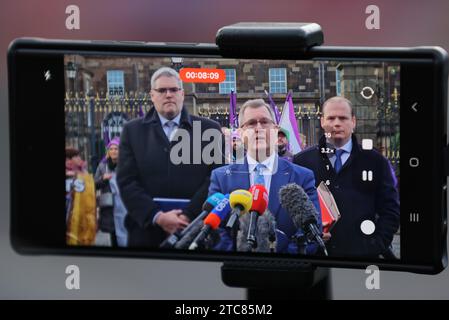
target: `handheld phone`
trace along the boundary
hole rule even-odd
[[[63,254],[227,261],[247,260],[293,262],[299,261],[330,267],[364,267],[373,263],[384,269],[435,274],[446,267],[447,202],[447,103],[448,55],[443,49],[436,47],[397,48],[315,47],[301,53],[281,53],[222,52],[215,44],[189,43],[156,43],[113,41],[73,41],[34,39],[17,39],[11,44],[8,54],[11,156],[11,244],[17,252],[28,254]],[[328,233],[323,231],[322,211],[339,217]],[[267,189],[259,195],[252,186],[261,184]],[[318,188],[322,182],[328,188]]]

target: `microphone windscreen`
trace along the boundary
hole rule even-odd
[[[239,205],[243,207],[243,212],[241,213],[245,213],[249,211],[251,207],[252,203],[252,196],[251,192],[248,191],[243,189],[239,189],[232,192],[229,199],[231,208],[233,208],[237,205]]]
[[[279,193],[279,198],[281,206],[289,213],[296,228],[302,228],[305,224],[310,223],[317,223],[317,212],[315,207],[302,187],[294,183],[290,183],[280,188]]]
[[[237,251],[244,252],[248,252],[252,251],[252,248],[250,244],[249,245],[247,239],[247,235],[249,228],[250,220],[250,216],[249,214],[245,214],[240,217],[239,222],[239,229],[237,233],[237,240],[236,247]]]
[[[250,211],[254,211],[261,215],[264,213],[267,208],[268,204],[268,193],[266,189],[263,185],[254,185],[250,188],[250,192],[252,193],[253,202],[252,200],[252,205]]]
[[[228,215],[231,210],[229,199],[229,195],[228,195],[219,202],[213,209],[209,214],[204,221],[204,223],[209,225],[214,229],[218,228],[219,225],[221,221],[226,219]]]
[[[275,233],[276,226],[275,219],[269,210],[266,210],[264,214],[258,218],[257,225],[257,245],[256,252],[271,252],[271,247],[276,248],[276,231]],[[272,238],[275,241],[271,241]]]
[[[209,226],[213,229],[217,229],[219,226],[221,222],[221,217],[216,214],[212,212],[204,219],[204,224]]]
[[[203,211],[205,211],[210,212],[225,196],[221,193],[217,192],[208,197],[203,205]]]
[[[244,252],[248,252],[252,251],[257,252],[271,252],[270,247],[273,243],[275,248],[276,243],[276,232],[275,234],[276,225],[275,218],[268,209],[262,215],[258,217],[257,222],[256,236],[257,242],[257,246],[253,251],[250,244],[248,244],[247,237],[250,221],[250,215],[248,214],[241,216],[240,221],[239,230],[237,234],[237,251]],[[270,241],[270,237],[274,239],[274,242]]]

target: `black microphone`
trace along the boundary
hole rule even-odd
[[[204,226],[203,221],[199,221],[199,223],[193,224],[188,233],[184,234],[180,239],[174,246],[175,249],[187,249],[192,242],[195,238],[200,232],[203,227]]]
[[[202,207],[202,211],[187,227],[180,231],[177,231],[169,236],[160,244],[160,248],[171,248],[175,247],[176,243],[187,234],[191,233],[189,232],[196,226],[200,224],[202,228],[202,221],[211,210],[224,198],[223,194],[217,192],[208,197],[204,203]]]
[[[276,224],[274,216],[267,209],[257,220],[257,226],[256,233],[257,241],[257,245],[254,249],[252,246],[247,240],[247,232],[249,229],[251,218],[250,214],[246,214],[241,217],[239,221],[239,225],[240,227],[237,236],[237,243],[236,245],[237,251],[244,252],[275,252],[276,244]]]
[[[224,199],[214,208],[204,220],[204,225],[189,247],[189,250],[196,250],[202,245],[204,245],[206,238],[212,231],[217,229],[223,220],[226,219],[231,210],[230,203],[227,194]]]
[[[257,184],[252,186],[249,190],[251,192],[253,200],[252,203],[249,214],[250,214],[250,221],[248,229],[248,233],[247,238],[248,244],[252,246],[253,248],[257,247],[256,229],[257,225],[257,221],[260,216],[266,211],[268,204],[268,193],[265,187]]]
[[[314,240],[318,243],[326,256],[328,255],[326,248],[321,236],[321,232],[319,231],[317,219],[317,212],[315,207],[302,187],[301,187],[295,183],[290,183],[280,188],[279,193],[280,205],[289,213],[296,228],[300,228],[304,230],[307,238],[309,241]]]
[[[245,214],[240,217],[238,226],[239,228],[235,239],[236,243],[235,250],[239,251],[240,252],[249,252],[253,250],[252,246],[248,243],[247,238],[247,233],[249,229],[250,223],[250,216],[249,214]]]

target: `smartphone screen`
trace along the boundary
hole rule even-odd
[[[15,103],[24,106],[31,101],[24,89],[39,91],[39,108],[27,113],[43,119],[46,115],[53,120],[44,125],[43,134],[61,133],[48,148],[60,154],[51,160],[54,185],[46,192],[50,210],[45,218],[48,232],[30,225],[37,217],[28,220],[27,229],[42,246],[73,253],[175,257],[212,260],[245,257],[277,259],[303,259],[336,266],[364,264],[374,262],[392,269],[434,265],[438,255],[423,244],[422,237],[442,227],[442,216],[437,208],[443,201],[442,179],[427,174],[432,166],[432,160],[418,152],[417,145],[437,147],[443,142],[443,110],[430,109],[438,99],[433,88],[438,86],[431,56],[405,55],[398,53],[339,55],[337,50],[297,60],[283,59],[224,58],[216,54],[185,53],[167,49],[167,53],[103,52],[99,50],[70,50],[66,52],[22,52],[18,57],[17,70],[22,86],[14,90]],[[253,216],[250,209],[241,211],[233,230],[226,225],[236,208],[236,190],[248,190],[255,204],[255,194],[249,190],[252,185],[264,185],[266,204],[263,211]],[[227,213],[215,210],[219,201],[206,211],[193,234],[193,222],[204,209],[206,201],[218,193],[232,201]],[[292,212],[300,201],[293,197],[290,208],[280,193],[287,194],[286,186],[292,183],[300,187],[309,205],[307,210],[300,206],[296,217]],[[209,229],[196,247],[189,245],[166,248],[161,245],[174,234],[180,242],[185,228],[192,233],[188,239],[191,245],[205,226]],[[325,251],[304,222],[306,212],[314,212],[314,221]],[[425,116],[436,119],[437,125],[424,124],[420,130],[416,130],[416,121]],[[431,205],[417,199],[424,193],[438,199]],[[24,235],[24,220],[16,217],[17,234]],[[416,188],[416,179],[433,186],[426,190]],[[251,224],[256,240],[249,241]],[[260,173],[255,169],[260,162],[265,166]],[[28,130],[28,138],[33,140],[34,134]]]

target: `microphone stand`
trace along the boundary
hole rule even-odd
[[[221,268],[222,281],[229,286],[247,288],[247,296],[249,300],[260,299],[269,299],[273,300],[286,299],[295,299],[299,300],[316,299],[331,299],[330,272],[329,268],[319,268],[292,256],[291,260],[250,257],[246,260],[235,258],[229,261],[225,261]],[[222,56],[227,57],[281,58],[300,59],[316,46],[320,46],[323,42],[323,34],[320,25],[299,23],[295,26],[291,23],[287,29],[282,24],[270,23],[262,23],[258,29],[254,23],[249,25],[241,24],[226,26],[217,31],[216,43]],[[304,252],[306,239],[300,238],[297,246]],[[231,235],[236,244],[236,233]],[[280,41],[284,43],[285,47],[278,46]],[[294,27],[296,32],[291,32]]]
[[[237,219],[231,229],[231,236],[233,243],[233,247],[232,249],[235,253],[237,250],[237,237],[240,224],[240,223],[239,219]]]
[[[300,232],[293,236],[293,237],[296,242],[298,249],[298,253],[304,255],[306,255],[307,254],[306,249],[309,242],[308,241],[306,235],[302,232]]]

